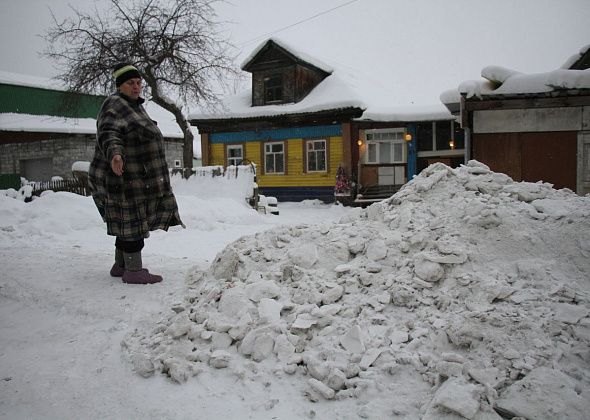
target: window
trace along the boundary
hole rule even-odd
[[[433,124],[434,123],[430,122],[417,123],[417,151],[430,151],[434,150],[433,145]]]
[[[366,154],[367,163],[379,164],[380,163],[405,163],[406,159],[405,153],[404,130],[402,129],[384,131],[380,130],[370,131],[366,132],[367,146],[367,156]]]
[[[273,142],[271,143],[266,143],[264,146],[265,168],[265,173],[272,173],[281,174],[285,172],[284,159],[284,143],[280,142]]]
[[[227,145],[227,166],[236,166],[241,164],[243,160],[243,145]]]
[[[307,152],[307,172],[319,172],[326,171],[326,140],[311,140],[306,142]]]
[[[279,102],[283,100],[283,84],[282,75],[276,75],[264,78],[264,83],[265,103]]]
[[[436,150],[451,150],[450,143],[452,139],[451,125],[451,121],[438,121],[435,123],[436,141]]]
[[[453,129],[454,149],[464,149],[465,147],[464,134],[464,130],[463,129],[458,122],[453,121],[452,123],[453,125]]]
[[[417,148],[419,152],[431,152],[450,151],[460,149],[464,149],[464,131],[456,121],[447,121],[425,122],[417,124]]]

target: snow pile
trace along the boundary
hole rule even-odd
[[[171,185],[176,195],[182,194],[215,197],[248,198],[252,196],[255,185],[255,181],[256,169],[254,165],[239,165],[237,166],[229,166],[225,169],[221,166],[214,166],[198,167],[194,168],[196,173],[187,180],[183,178],[179,173],[171,177]]]
[[[548,184],[517,183],[473,160],[457,170],[438,163],[429,167],[390,199],[354,213],[333,224],[284,227],[241,238],[220,253],[207,272],[195,271],[188,275],[185,297],[152,330],[131,332],[123,342],[136,372],[147,377],[159,370],[180,383],[206,369],[222,369],[242,381],[268,382],[285,376],[312,401],[355,398],[364,402],[352,417],[365,417],[380,410],[401,418],[448,419],[501,419],[500,415],[530,418],[583,418],[590,408],[590,239],[590,197],[580,197],[567,190],[555,190]]]

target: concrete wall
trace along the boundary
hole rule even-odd
[[[72,164],[77,161],[92,161],[96,142],[94,135],[75,135],[62,138],[15,143],[0,144],[0,174],[18,174],[25,176],[22,172],[24,166],[22,161],[29,159],[40,159],[47,158],[52,160],[51,176],[59,176],[70,179]],[[182,164],[182,142],[165,142],[166,159],[169,168],[174,168],[174,161],[179,159]],[[29,181],[45,181],[42,179],[32,179]]]
[[[590,125],[590,107],[561,107],[557,108],[516,109],[498,110],[482,110],[473,112],[473,133],[498,133],[521,132],[541,132],[564,131],[579,131]]]

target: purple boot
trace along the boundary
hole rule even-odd
[[[110,275],[113,277],[122,277],[124,274],[124,267],[120,266],[119,264],[115,262],[112,267],[110,271]]]
[[[136,252],[132,253],[124,253],[125,268],[122,277],[122,282],[130,284],[151,284],[163,281],[162,277],[158,275],[150,274],[148,270],[142,268],[142,263],[141,252]]]
[[[132,271],[124,270],[124,274],[122,276],[122,282],[130,284],[152,284],[160,282],[163,280],[162,276],[152,274],[151,275],[147,269],[143,269],[139,271]]]
[[[110,271],[110,275],[113,277],[121,277],[123,276],[125,271],[124,267],[115,262],[112,267]],[[147,269],[146,268],[142,268],[143,271],[147,271]]]

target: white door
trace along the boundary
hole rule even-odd
[[[401,185],[406,183],[405,175],[405,166],[385,166],[378,168],[378,185]]]

